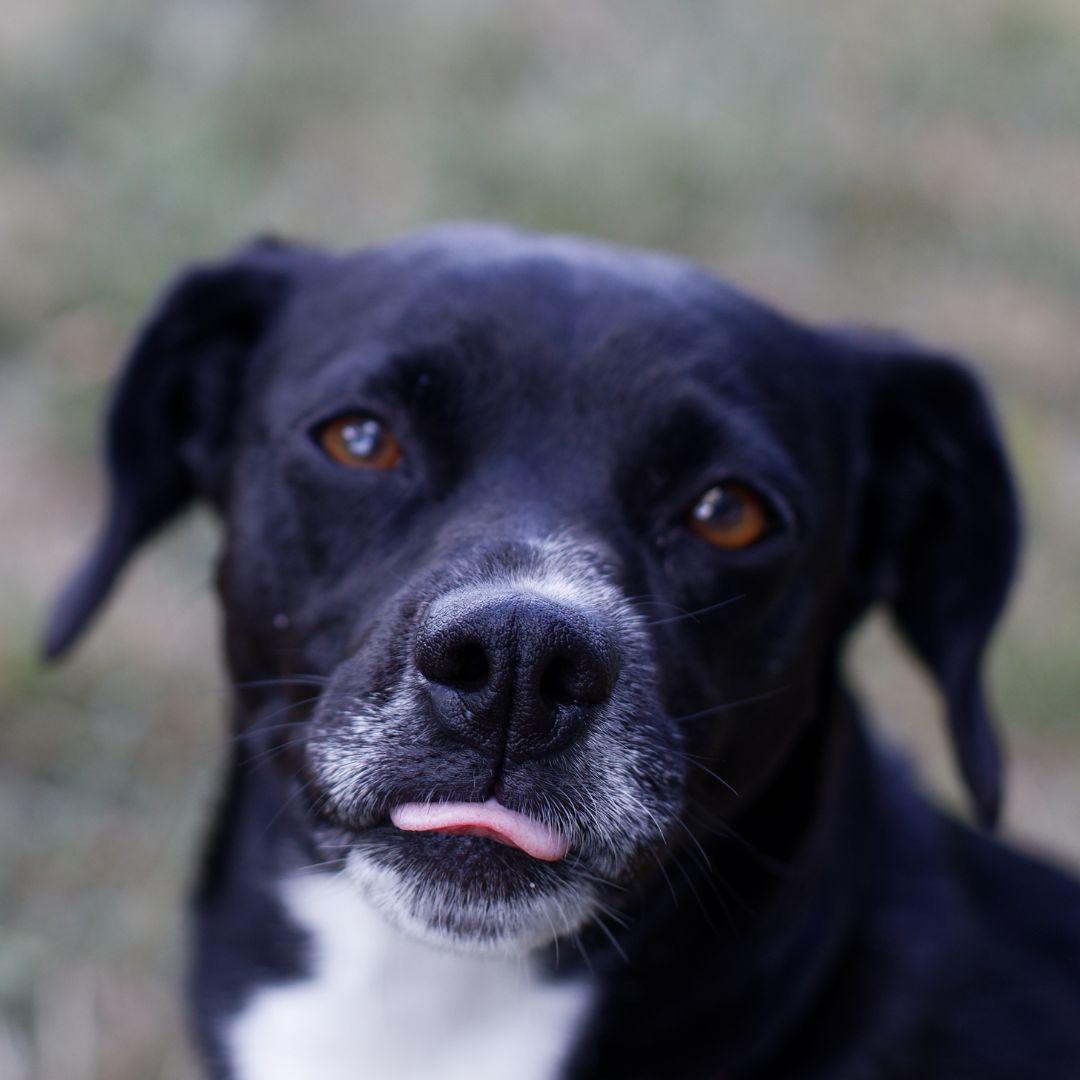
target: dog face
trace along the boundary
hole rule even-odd
[[[799,736],[828,710],[840,638],[867,604],[883,599],[945,690],[958,758],[985,819],[997,811],[997,762],[978,687],[978,659],[1000,604],[1015,552],[1015,505],[997,438],[978,389],[957,365],[888,339],[801,327],[673,259],[484,227],[441,229],[348,257],[266,243],[180,279],[137,342],[110,419],[113,506],[96,552],[60,602],[47,644],[56,653],[76,635],[134,546],[196,494],[219,508],[227,536],[219,576],[232,672],[242,689],[244,738],[273,762],[281,799],[319,859],[340,864],[388,918],[415,934],[473,948],[529,947],[573,931],[689,841],[701,819],[725,820],[765,791]],[[320,694],[298,694],[289,679],[317,681]]]

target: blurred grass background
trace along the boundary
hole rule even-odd
[[[1009,830],[1077,867],[1080,862],[1080,34],[1076,0],[826,1],[813,5],[593,0],[250,3],[245,0],[8,0],[0,26],[0,809],[0,1076],[69,1080],[191,1076],[178,1002],[183,894],[216,787],[225,697],[208,586],[214,527],[195,515],[141,562],[88,643],[63,670],[43,672],[33,654],[44,608],[94,524],[101,484],[96,441],[102,395],[133,322],[174,266],[268,229],[340,245],[357,244],[444,217],[492,217],[683,252],[802,316],[893,325],[972,357],[998,395],[1027,498],[1028,541],[1022,582],[995,650],[993,680],[1012,754]],[[854,668],[894,735],[911,747],[944,800],[957,799],[931,692],[875,621],[858,640]]]

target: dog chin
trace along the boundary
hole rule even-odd
[[[411,859],[407,854],[352,850],[346,861],[346,872],[361,894],[389,924],[408,936],[443,949],[472,954],[519,955],[552,943],[555,939],[578,931],[596,911],[596,899],[589,884],[573,882],[567,874],[540,863],[522,870],[488,841],[468,838],[445,838],[453,849],[439,858]],[[512,856],[528,859],[513,851]]]

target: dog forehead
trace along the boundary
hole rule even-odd
[[[665,253],[620,246],[580,236],[536,233],[501,225],[484,223],[462,223],[447,225],[407,235],[376,250],[387,258],[455,272],[473,272],[494,279],[527,265],[543,265],[562,272],[576,284],[592,290],[624,288],[629,291],[647,290],[657,296],[685,297],[689,292],[716,284],[703,271],[684,260]]]
[[[694,265],[664,254],[619,247],[577,237],[536,234],[499,226],[461,225],[426,230],[377,246],[309,261],[298,279],[288,322],[308,335],[317,331],[347,333],[360,327],[378,333],[406,336],[470,320],[565,332],[567,323],[619,321],[628,317],[680,320],[709,307],[715,314],[748,306],[746,300]]]
[[[580,238],[534,234],[499,226],[461,225],[429,230],[349,255],[327,256],[300,277],[278,335],[277,357],[295,374],[315,375],[334,365],[370,369],[374,364],[407,363],[413,355],[440,356],[444,362],[484,367],[483,377],[535,378],[542,382],[583,380],[594,389],[618,385],[625,400],[630,382],[723,374],[725,382],[750,359],[757,366],[769,363],[777,342],[797,327],[700,269],[671,256],[622,248]],[[760,348],[763,338],[772,338],[772,348]]]

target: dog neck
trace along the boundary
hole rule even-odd
[[[826,982],[853,933],[869,891],[877,816],[873,775],[879,768],[856,707],[840,692],[830,709],[809,729],[770,789],[736,824],[738,836],[715,836],[702,844],[710,865],[682,863],[684,870],[659,883],[641,901],[618,945],[626,959],[608,954],[602,964],[606,986],[598,1026],[576,1060],[576,1073],[592,1075],[599,1062],[623,1075],[649,1075],[649,1046],[723,1045],[726,1066],[733,1074],[755,1064],[799,1023],[816,991]],[[691,1037],[695,1028],[722,1033],[709,1040]]]

